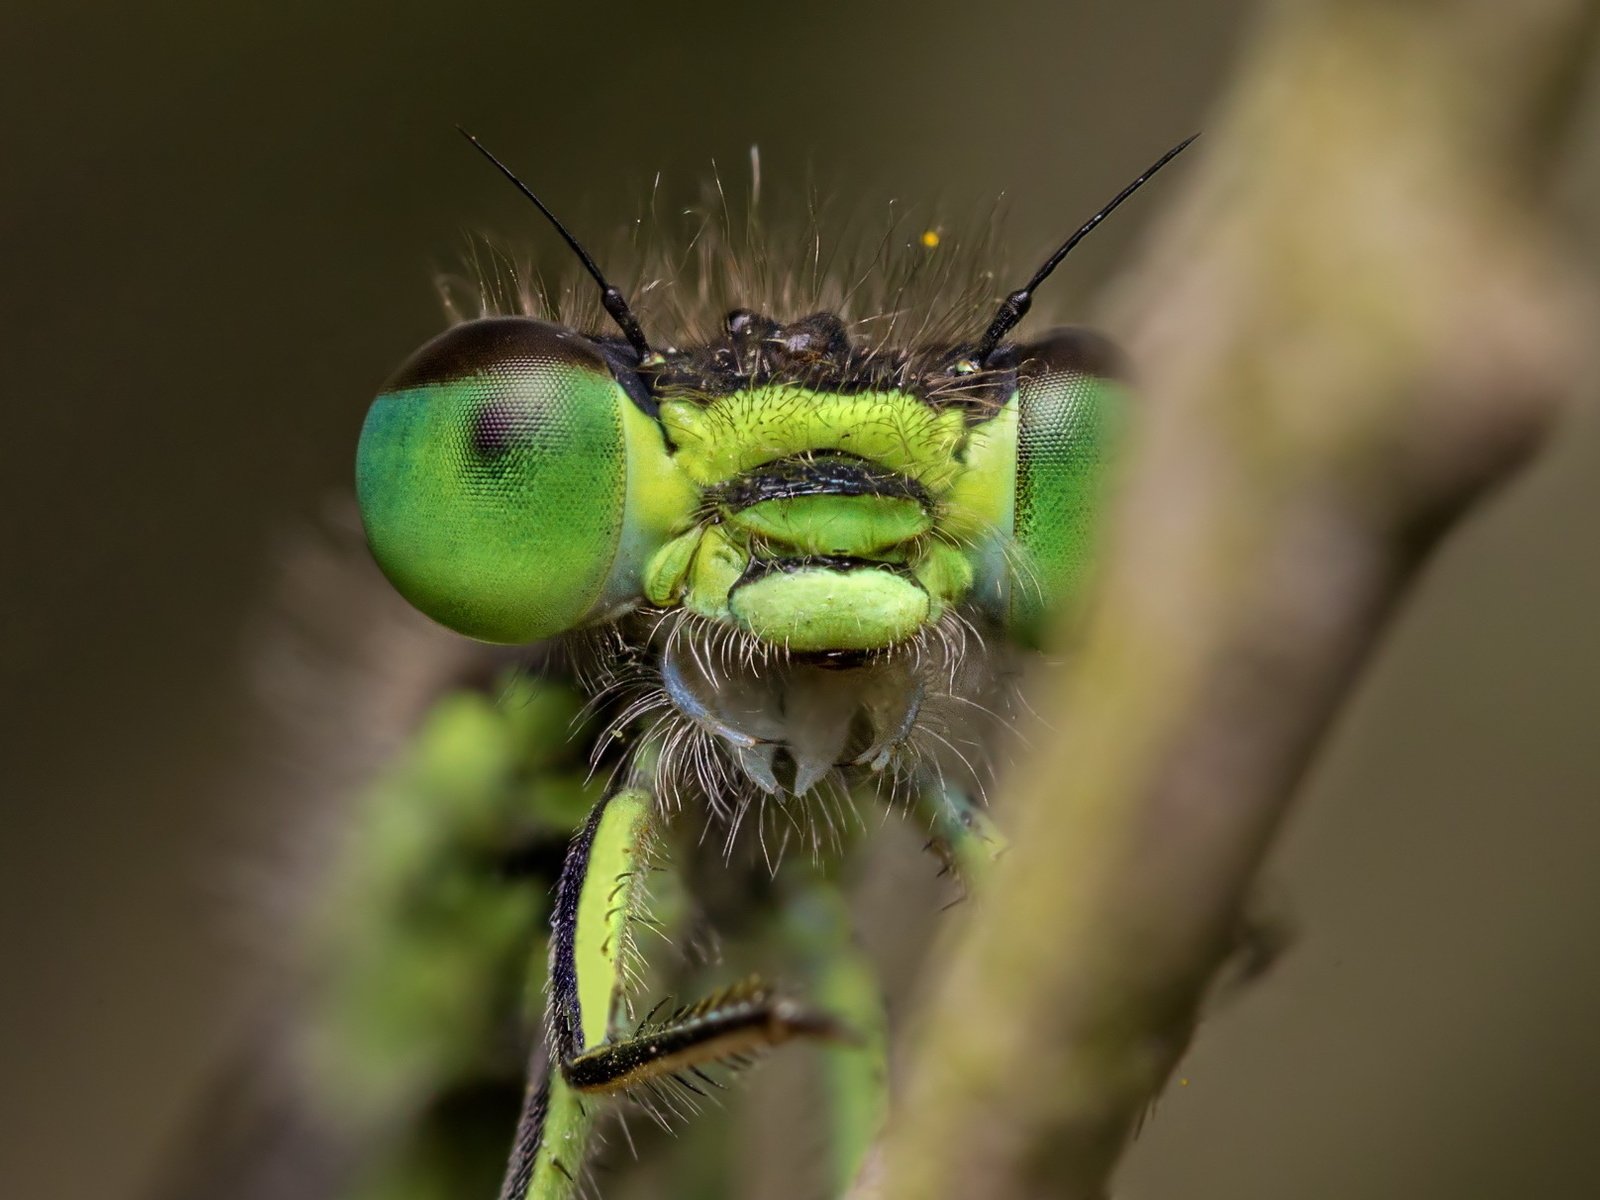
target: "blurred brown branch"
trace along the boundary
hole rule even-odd
[[[1280,0],[1272,5],[1232,95],[1202,144],[1202,169],[1110,326],[1128,335],[1150,407],[1131,457],[1100,598],[1075,669],[1048,699],[1066,733],[1032,762],[1013,798],[1014,847],[986,902],[971,911],[921,1028],[904,1100],[888,1138],[882,1194],[895,1200],[1101,1196],[1131,1129],[1188,1044],[1203,992],[1226,954],[1254,873],[1339,704],[1435,538],[1522,462],[1587,375],[1580,342],[1593,317],[1586,292],[1548,242],[1544,192],[1559,163],[1581,73],[1593,49],[1600,4],[1578,0]]]

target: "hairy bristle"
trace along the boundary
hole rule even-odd
[[[843,220],[813,197],[799,214],[758,211],[756,199],[748,195],[733,201],[714,183],[700,203],[667,217],[654,206],[596,254],[612,282],[620,287],[653,343],[663,348],[701,344],[720,335],[727,312],[747,308],[784,322],[825,311],[841,317],[858,343],[869,348],[946,344],[977,339],[991,318],[1008,274],[998,255],[998,205],[973,218],[952,223],[891,201],[886,213]],[[552,272],[535,266],[527,256],[481,237],[473,241],[464,274],[439,281],[448,311],[458,321],[492,315],[525,315],[551,320],[587,334],[615,335],[594,284],[577,263],[564,262]]]

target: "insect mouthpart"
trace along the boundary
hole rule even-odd
[[[837,768],[861,767],[877,773],[889,765],[916,723],[926,693],[914,654],[887,652],[864,656],[848,666],[838,660],[783,656],[767,659],[732,654],[730,640],[691,634],[668,638],[660,659],[662,685],[675,709],[702,734],[709,735],[747,778],[768,795],[806,795]]]

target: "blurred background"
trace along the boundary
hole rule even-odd
[[[769,192],[816,182],[846,213],[876,213],[894,197],[969,214],[1006,195],[1008,259],[1029,265],[1159,151],[1201,124],[1247,34],[1248,4],[1181,0],[777,6],[360,3],[13,5],[0,18],[0,241],[7,420],[0,438],[0,706],[0,1195],[45,1200],[134,1198],[170,1147],[249,1003],[235,972],[239,917],[221,898],[237,831],[272,801],[253,774],[264,734],[247,670],[282,543],[348,487],[355,436],[369,397],[394,364],[443,325],[433,274],[460,263],[467,231],[496,231],[565,269],[559,250],[522,202],[459,142],[462,122],[527,175],[573,227],[599,241],[637,213],[658,170],[669,194],[690,194],[714,161],[739,170],[758,142]],[[1580,412],[1538,465],[1446,545],[1342,722],[1274,862],[1270,886],[1299,929],[1291,953],[1266,981],[1219,1010],[1135,1148],[1122,1180],[1127,1197],[1587,1197],[1600,1189],[1600,472],[1600,427]],[[1082,316],[1162,200],[1159,186],[1117,216],[1052,284],[1054,311]],[[1600,247],[1600,105],[1591,102],[1562,191],[1563,218],[1586,255]]]

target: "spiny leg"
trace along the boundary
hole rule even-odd
[[[552,945],[552,1037],[566,1081],[580,1092],[613,1092],[668,1077],[679,1078],[693,1091],[686,1075],[701,1063],[745,1056],[799,1036],[828,1037],[839,1033],[835,1024],[754,980],[735,985],[656,1021],[653,1013],[626,1034],[618,1026],[626,980],[631,968],[630,924],[647,918],[642,866],[653,813],[648,794],[635,790],[614,796],[604,812],[573,843],[557,894]]]
[[[649,794],[637,788],[619,790],[597,804],[570,843],[557,884],[550,945],[548,1030],[531,1057],[527,1087],[512,1152],[501,1189],[501,1200],[563,1200],[577,1193],[598,1108],[569,1083],[559,1065],[574,1035],[582,1037],[585,1029],[599,1028],[602,1037],[623,1003],[625,986],[634,971],[633,920],[646,920],[644,879],[654,838],[654,813]]]
[[[579,1094],[568,1086],[558,1071],[550,1071],[548,1055],[542,1039],[530,1062],[528,1081],[515,1139],[500,1193],[500,1200],[563,1200],[577,1192],[594,1113]]]
[[[925,780],[917,787],[912,799],[913,810],[930,831],[930,846],[968,888],[979,889],[1008,844],[981,805],[962,790],[937,780]]]
[[[557,888],[551,938],[548,1046],[537,1055],[501,1200],[563,1200],[576,1192],[598,1108],[594,1097],[640,1087],[676,1087],[700,1093],[701,1065],[717,1061],[741,1062],[760,1051],[796,1037],[838,1038],[843,1033],[836,1023],[750,979],[656,1020],[654,1011],[631,1029],[623,1023],[629,986],[637,977],[631,926],[651,921],[645,878],[655,837],[655,809],[648,791],[628,787],[602,802],[572,841]]]

